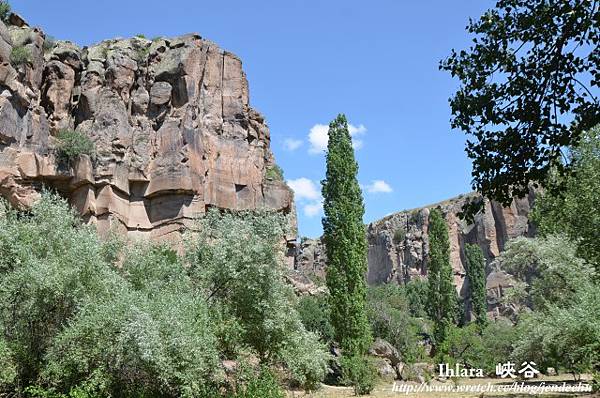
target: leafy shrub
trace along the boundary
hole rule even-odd
[[[57,43],[57,39],[52,36],[48,35],[46,35],[43,45],[43,49],[45,53],[49,52],[54,48]]]
[[[135,51],[135,56],[136,60],[138,63],[142,63],[147,60],[148,57],[150,53],[150,46],[140,45]]]
[[[427,314],[426,308],[427,304],[428,286],[428,281],[417,279],[413,279],[407,283],[404,287],[410,313],[413,317],[426,318]]]
[[[405,290],[397,285],[389,284],[375,287],[369,287],[367,293],[367,313],[373,335],[387,341],[397,348],[407,362],[414,362],[420,359],[422,354],[419,350],[418,340],[418,335],[423,332],[427,325],[420,321],[410,316],[409,306]]]
[[[510,322],[500,320],[490,323],[484,328],[479,324],[473,322],[463,327],[450,326],[447,337],[438,348],[435,363],[449,363],[452,368],[457,362],[468,368],[483,369],[486,374],[494,375],[496,363],[504,363],[509,360],[515,361],[512,354],[512,345],[516,339],[516,330]]]
[[[278,383],[276,378],[272,371],[268,367],[262,366],[258,371],[246,370],[248,369],[243,370],[243,374],[241,380],[238,380],[235,393],[229,395],[229,398],[285,398],[285,395]]]
[[[571,243],[566,237],[553,235],[542,238],[531,239],[522,237],[514,239],[507,244],[506,249],[495,261],[494,266],[513,274],[521,283],[507,293],[512,293],[514,301],[530,306],[535,309],[542,309],[556,303],[566,306],[578,290],[591,282],[595,274],[594,268],[583,260],[577,257],[575,244]]]
[[[8,386],[12,385],[17,377],[17,370],[15,362],[14,362],[12,353],[5,340],[0,338],[0,390],[5,390]]]
[[[5,340],[0,339],[0,387],[9,390],[31,385],[27,395],[52,398],[78,398],[106,396],[214,397],[223,382],[220,359],[226,357],[237,360],[244,355],[258,357],[264,367],[275,367],[285,370],[287,380],[308,390],[316,389],[324,377],[329,355],[315,333],[306,330],[296,309],[296,296],[284,281],[282,255],[278,239],[287,223],[284,217],[267,213],[220,214],[212,211],[200,222],[203,227],[195,238],[191,236],[187,255],[182,257],[166,246],[134,245],[120,251],[118,241],[101,243],[93,229],[83,225],[68,204],[56,195],[45,193],[28,213],[15,212],[0,201],[0,331]],[[280,397],[280,390],[271,374],[264,370],[256,378],[238,390],[240,397]]]
[[[422,221],[422,218],[420,210],[414,210],[410,212],[409,219],[409,223],[411,224],[420,225]]]
[[[265,366],[277,366],[286,369],[291,381],[308,389],[315,389],[324,376],[329,356],[315,334],[305,329],[295,308],[294,294],[282,279],[282,265],[275,238],[281,233],[281,225],[265,214],[240,216],[209,214],[203,222],[216,229],[202,232],[190,247],[190,252],[184,259],[166,246],[135,245],[120,255],[116,243],[102,244],[91,227],[83,226],[64,200],[45,192],[29,213],[23,214],[0,205],[0,327],[5,340],[0,340],[0,385],[21,386],[34,385],[27,394],[41,397],[154,396],[213,397],[222,381],[219,359],[227,355],[237,359],[242,352],[258,355]],[[243,389],[245,396],[279,396],[276,382],[263,372],[256,382]],[[242,246],[230,231],[236,231],[246,242]]]
[[[350,357],[342,357],[340,362],[341,362],[342,373],[345,384],[354,386],[355,395],[367,395],[374,389],[377,378],[377,373],[374,365],[368,357],[362,356],[352,356]]]
[[[27,48],[23,46],[16,46],[12,48],[10,55],[10,60],[11,64],[15,67],[26,64],[31,62],[32,56],[31,51]]]
[[[247,347],[254,351],[263,362],[282,364],[289,370],[292,380],[302,385],[308,386],[324,378],[329,356],[324,346],[318,342],[318,336],[306,330],[296,309],[295,296],[291,287],[286,284],[283,277],[284,266],[282,262],[283,254],[279,239],[283,235],[287,221],[283,215],[263,212],[221,213],[212,210],[200,221],[199,232],[189,243],[187,257],[188,269],[192,277],[206,293],[211,307],[218,306],[237,321],[236,329],[238,346]]]
[[[596,266],[597,271],[600,275],[600,241],[597,236],[600,229],[600,177],[600,126],[597,126],[583,133],[578,144],[569,151],[570,162],[574,171],[566,177],[554,172],[549,182],[550,189],[536,197],[534,210],[531,215],[532,220],[536,223],[541,236],[547,236],[561,234],[568,236],[577,246],[577,256]]]
[[[275,164],[268,166],[266,170],[265,177],[267,180],[278,181],[283,181],[284,177],[283,171],[279,165]]]
[[[318,334],[323,342],[329,342],[333,340],[334,336],[333,328],[331,324],[329,315],[330,309],[327,295],[320,295],[318,296],[305,296],[300,299],[298,305],[298,311],[304,326],[307,330]]]
[[[4,22],[8,22],[8,18],[10,15],[11,11],[11,7],[8,1],[4,0],[3,0],[1,1],[0,2],[0,19]]]
[[[393,238],[394,243],[398,244],[403,242],[405,240],[406,234],[405,230],[401,228],[400,228],[395,231]]]
[[[65,161],[70,162],[77,160],[80,155],[84,155],[93,156],[95,151],[95,145],[87,135],[81,132],[68,130],[63,130],[58,133],[56,137],[57,139],[57,150],[59,158]]]
[[[553,303],[542,310],[523,317],[517,326],[518,332],[518,337],[515,341],[514,357],[518,360],[533,360],[541,367],[564,368],[578,374],[597,371],[600,360],[600,290],[598,286],[590,283],[581,285],[566,305],[560,302]]]
[[[135,37],[138,38],[144,39],[147,37],[143,34],[136,34]]]

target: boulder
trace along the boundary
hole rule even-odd
[[[376,338],[369,350],[369,354],[378,357],[387,359],[390,362],[393,367],[402,361],[399,353],[397,349],[388,342],[380,338]]]
[[[432,364],[424,363],[415,363],[413,364],[406,364],[401,370],[400,374],[400,378],[405,381],[410,381],[422,383],[432,378],[434,373],[434,367]]]
[[[396,369],[385,359],[379,358],[374,361],[374,365],[380,378],[386,381],[392,381],[396,379],[397,375]]]

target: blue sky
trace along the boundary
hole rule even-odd
[[[470,163],[464,152],[464,135],[450,130],[448,98],[458,86],[448,74],[438,70],[438,61],[449,53],[452,48],[466,48],[470,39],[464,29],[469,17],[477,17],[494,4],[487,0],[424,1],[388,0],[359,1],[351,0],[258,0],[254,1],[130,0],[84,1],[80,0],[26,1],[11,0],[12,6],[32,24],[41,26],[48,34],[84,45],[115,37],[127,37],[142,33],[148,37],[196,32],[241,57],[249,80],[252,105],[264,114],[271,129],[272,147],[287,179],[296,190],[300,233],[306,236],[318,236],[321,232],[321,213],[319,207],[319,182],[324,176],[324,155],[318,150],[326,138],[324,126],[339,113],[345,113],[353,127],[359,165],[359,181],[363,185],[366,207],[365,222],[373,221],[390,213],[439,201],[470,190]]]

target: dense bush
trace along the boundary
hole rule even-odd
[[[406,232],[404,229],[400,228],[398,228],[394,233],[393,240],[395,244],[399,244],[403,242],[404,241],[406,236]]]
[[[542,368],[548,367],[563,368],[575,373],[600,372],[600,290],[598,286],[587,283],[578,288],[574,298],[568,301],[568,305],[563,305],[559,302],[551,304],[542,311],[534,312],[522,320],[518,326],[519,333],[514,353],[517,360],[533,360]]]
[[[292,379],[300,384],[311,387],[323,379],[329,357],[324,346],[318,340],[318,336],[306,330],[295,307],[296,298],[290,286],[283,282],[283,253],[279,240],[287,223],[283,216],[267,213],[222,214],[212,210],[201,221],[199,227],[200,232],[188,246],[189,271],[209,299],[209,306],[216,306],[230,314],[238,321],[235,329],[238,347],[230,347],[234,351],[251,349],[265,362],[282,364],[290,370]]]
[[[370,358],[363,356],[345,356],[341,358],[341,363],[343,382],[354,387],[354,391],[356,395],[367,395],[374,389],[377,378],[377,373],[375,367]]]
[[[313,390],[324,377],[328,356],[315,334],[306,331],[295,308],[294,296],[282,279],[282,265],[275,237],[281,231],[279,223],[268,214],[235,216],[210,213],[201,224],[212,229],[190,239],[190,250],[185,258],[164,246],[140,245],[119,251],[118,239],[100,243],[93,229],[82,225],[64,201],[54,195],[45,194],[29,213],[16,213],[2,205],[0,215],[0,325],[4,339],[0,341],[0,388],[23,393],[22,387],[34,386],[27,391],[30,396],[51,397],[143,396],[184,397],[215,397],[219,388],[228,386],[220,362],[221,358],[240,359],[241,355],[258,357],[264,366],[275,366],[286,371],[286,378]],[[269,376],[261,371],[254,385],[248,384],[244,397],[261,396],[261,385]]]
[[[488,375],[495,375],[495,365],[510,360],[514,361],[512,353],[517,331],[509,321],[498,320],[494,322],[489,322],[482,330],[482,325],[477,323],[471,323],[461,328],[454,326],[449,328],[446,340],[440,345],[435,359],[435,363],[448,363],[453,367],[457,362],[466,368],[481,369]]]
[[[320,295],[318,296],[304,296],[299,300],[298,309],[299,314],[306,329],[319,335],[322,341],[327,342],[332,342],[334,333],[330,320],[330,309],[327,295]]]
[[[57,143],[56,148],[60,159],[68,162],[72,162],[78,159],[80,155],[84,155],[93,156],[95,151],[95,145],[87,135],[81,132],[68,130],[63,130],[56,135]]]
[[[57,39],[52,36],[48,35],[46,35],[43,44],[43,49],[45,53],[49,52],[54,48],[57,43]]]
[[[507,290],[508,296],[515,304],[523,304],[531,307],[536,310],[540,310],[555,304],[563,306],[569,305],[574,293],[584,285],[592,283],[595,272],[594,268],[576,255],[576,246],[563,236],[547,236],[549,237],[532,239],[521,237],[510,241],[506,246],[506,250],[496,259],[494,266],[513,274],[519,281],[514,288]]]
[[[398,349],[405,361],[410,363],[422,360],[424,355],[419,342],[420,336],[426,334],[429,327],[428,322],[422,319],[417,319],[411,316],[410,306],[407,297],[406,289],[392,284],[369,287],[367,294],[367,312],[373,335],[387,341]]]
[[[406,285],[404,286],[408,302],[409,310],[412,316],[420,318],[427,318],[427,305],[428,285],[427,281],[422,280],[418,279],[414,279],[406,283]]]
[[[11,64],[15,67],[26,64],[26,63],[30,63],[32,59],[32,55],[30,50],[26,47],[22,46],[16,46],[12,48],[10,55],[10,60]]]
[[[577,256],[595,265],[600,274],[600,240],[597,235],[600,230],[600,127],[596,127],[583,134],[579,144],[570,151],[570,162],[572,166],[573,173],[567,177],[562,177],[556,173],[551,176],[548,190],[536,199],[534,211],[532,217],[536,224],[541,235],[564,234],[577,244]]]
[[[229,395],[228,398],[285,398],[285,395],[272,371],[268,368],[264,366],[257,370],[252,370],[244,369],[242,376],[237,380],[235,392]]]

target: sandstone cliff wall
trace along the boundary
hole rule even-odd
[[[429,209],[440,208],[444,215],[448,227],[451,250],[451,262],[457,291],[462,298],[466,297],[467,292],[464,249],[466,244],[471,243],[480,246],[487,260],[487,276],[488,302],[490,311],[506,311],[498,304],[504,289],[512,284],[512,280],[505,272],[494,270],[489,264],[502,252],[507,241],[518,236],[534,236],[535,230],[527,219],[535,198],[533,190],[527,197],[514,200],[510,207],[503,207],[495,202],[485,201],[485,211],[476,216],[473,223],[469,224],[459,218],[458,214],[466,202],[478,197],[474,194],[465,195],[421,208],[399,212],[367,225],[368,253],[368,267],[367,280],[369,284],[395,283],[401,284],[413,279],[423,279],[427,277],[427,260],[429,251],[428,230]],[[295,263],[295,269],[306,275],[324,279],[326,258],[324,247],[320,240],[303,240],[298,246]]]
[[[209,206],[236,210],[266,208],[295,214],[292,193],[284,183],[266,171],[274,166],[268,127],[260,114],[250,107],[248,84],[239,58],[195,34],[180,37],[149,40],[140,37],[105,41],[93,46],[81,48],[69,42],[53,42],[38,28],[29,27],[23,19],[13,14],[8,25],[0,22],[0,194],[15,206],[26,208],[37,198],[42,187],[47,186],[58,190],[71,201],[88,222],[96,224],[100,232],[116,230],[124,234],[162,240],[177,240],[191,219],[204,213]],[[62,130],[76,130],[91,138],[95,146],[95,157],[82,156],[74,165],[58,161],[55,149],[57,133]],[[30,59],[22,64],[11,64],[11,53],[16,48],[25,49]]]

